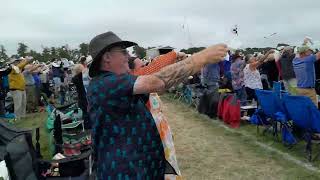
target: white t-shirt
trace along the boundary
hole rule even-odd
[[[250,70],[249,65],[250,64],[247,64],[244,69],[244,81],[245,87],[247,87],[253,89],[263,89],[262,83],[261,81],[261,77],[259,71],[257,69],[253,71]]]

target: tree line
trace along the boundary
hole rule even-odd
[[[66,58],[69,60],[75,60],[79,58],[81,56],[87,56],[88,54],[88,44],[84,43],[82,43],[77,47],[79,48],[72,49],[68,47],[68,45],[61,46],[57,47],[43,47],[41,52],[38,52],[28,47],[26,44],[22,43],[18,43],[18,45],[17,52],[9,57],[5,48],[3,45],[0,45],[0,59],[7,61],[12,58],[18,58],[27,56],[31,56],[35,59],[41,62],[48,62],[54,60],[52,59],[57,59]]]
[[[43,47],[42,52],[38,52],[29,48],[26,44],[22,43],[18,43],[17,53],[9,57],[5,48],[3,45],[0,45],[0,59],[7,61],[11,58],[16,58],[28,56],[32,56],[35,59],[41,62],[48,62],[54,59],[68,58],[66,59],[70,60],[77,60],[81,56],[88,56],[89,45],[86,43],[81,43],[77,48],[73,49],[69,48],[68,45],[57,47]],[[144,58],[148,49],[155,48],[151,47],[145,48],[137,45],[133,47],[133,54],[140,58]],[[266,47],[264,48],[246,48],[241,50],[243,54],[252,54],[256,52],[265,52],[271,49],[271,47]],[[180,51],[188,54],[192,54],[200,51],[206,48],[204,47],[192,47],[187,49],[183,49]],[[285,45],[287,44],[278,44],[278,46]]]

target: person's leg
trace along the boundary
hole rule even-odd
[[[26,91],[22,91],[20,92],[21,94],[21,116],[24,117],[25,117],[26,113]]]
[[[245,89],[243,86],[241,89],[235,90],[236,95],[238,99],[239,99],[242,106],[245,106],[247,101],[247,96],[245,90]]]
[[[26,105],[27,103],[26,109],[29,114],[32,110],[32,98],[33,98],[31,93],[32,89],[31,91],[31,86],[26,86],[25,90],[26,94],[26,102],[27,100]]]
[[[265,74],[261,74],[261,80],[263,87],[264,90],[269,90],[270,88],[270,86],[267,75]]]
[[[17,118],[21,118],[20,107],[21,109],[21,95],[18,90],[14,90],[16,91],[9,91],[11,92],[14,104],[14,112]]]
[[[5,111],[5,100],[4,99],[0,99],[0,116],[4,117],[6,112]]]
[[[247,99],[248,101],[252,101],[253,100],[252,89],[247,87],[245,87],[245,90],[247,95]]]
[[[54,83],[54,93],[55,99],[58,99],[60,91],[61,81],[59,77],[55,77],[54,79],[53,77]]]
[[[247,104],[247,96],[246,91],[244,87],[243,86],[240,90],[240,97],[241,105],[243,105],[243,106]]]

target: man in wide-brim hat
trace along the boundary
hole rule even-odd
[[[97,164],[97,179],[112,179],[116,178],[123,179],[164,179],[166,160],[165,162],[164,151],[159,134],[154,120],[151,114],[145,106],[145,99],[143,95],[155,92],[161,92],[182,81],[192,75],[200,71],[203,66],[210,63],[216,63],[224,59],[227,53],[227,49],[226,45],[215,45],[191,56],[184,60],[166,67],[151,75],[139,76],[134,76],[129,74],[128,61],[129,55],[126,49],[137,44],[130,41],[124,41],[112,32],[107,32],[94,37],[89,44],[89,52],[93,59],[93,61],[89,69],[89,74],[92,79],[89,86],[87,94],[90,118],[92,124],[93,142],[95,149]]]

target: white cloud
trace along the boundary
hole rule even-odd
[[[320,15],[319,9],[320,1],[307,0],[303,1],[277,0],[204,0],[200,1],[186,0],[164,0],[160,1],[140,0],[135,1],[125,0],[97,0],[93,1],[81,0],[58,0],[54,1],[48,0],[32,0],[28,1],[16,0],[0,0],[0,19],[1,23],[0,34],[0,44],[4,44],[10,54],[14,53],[18,42],[24,42],[33,49],[40,50],[42,45],[49,46],[56,46],[66,44],[74,46],[83,42],[89,42],[93,36],[111,29],[122,38],[136,41],[143,46],[170,45],[179,48],[187,48],[191,44],[195,46],[205,46],[220,42],[227,42],[231,37],[230,29],[234,24],[239,24],[239,38],[245,46],[274,46],[279,42],[297,44],[307,35],[320,40],[318,19]],[[279,34],[269,39],[264,39],[263,37],[275,32]],[[181,28],[185,23],[185,29]]]

